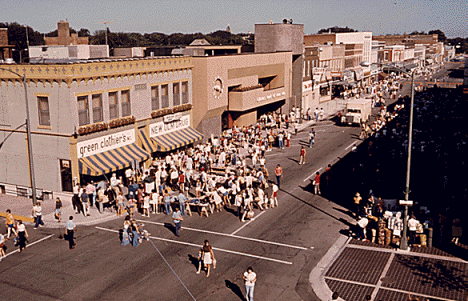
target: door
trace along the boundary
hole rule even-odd
[[[71,160],[59,159],[60,163],[60,170],[62,187],[62,191],[67,192],[72,192],[72,181],[71,164]]]

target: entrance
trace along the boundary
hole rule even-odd
[[[60,159],[60,170],[62,187],[62,191],[71,192],[73,191],[72,184],[71,162],[72,161],[68,160]]]

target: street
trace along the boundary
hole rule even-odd
[[[262,211],[256,209],[254,218],[243,223],[235,215],[234,207],[213,214],[208,217],[201,217],[195,212],[183,221],[180,237],[175,237],[171,215],[153,215],[149,218],[137,214],[137,220],[145,224],[144,228],[150,233],[150,241],[145,241],[136,248],[120,246],[119,231],[123,224],[123,217],[97,226],[79,227],[76,236],[77,249],[69,250],[67,242],[63,240],[64,229],[28,228],[31,243],[22,254],[15,253],[2,260],[0,267],[1,279],[0,289],[5,299],[18,300],[244,300],[245,288],[242,276],[248,267],[252,267],[257,276],[254,295],[257,300],[318,300],[309,283],[309,273],[341,235],[340,230],[346,229],[353,221],[346,208],[312,193],[312,180],[316,171],[324,172],[328,164],[333,165],[349,153],[363,141],[357,140],[361,128],[339,126],[327,119],[314,126],[317,136],[314,148],[308,148],[308,128],[292,136],[291,147],[280,150],[276,148],[266,156],[271,181],[275,182],[274,167],[280,163],[285,173],[278,197],[279,207]],[[196,275],[198,251],[205,239],[209,240],[218,263],[208,279],[203,273]],[[301,145],[306,147],[306,164],[298,165]],[[402,94],[408,94],[410,85],[406,85]]]

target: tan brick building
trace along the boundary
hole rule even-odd
[[[89,45],[89,37],[80,37],[75,33],[70,34],[69,22],[61,20],[57,23],[58,27],[58,37],[44,37],[45,45],[56,46],[81,45]]]

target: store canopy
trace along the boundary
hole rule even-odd
[[[158,147],[154,144],[153,140],[150,138],[149,137],[144,130],[140,130],[138,134],[138,137],[143,148],[144,149],[148,152],[151,153],[158,151]]]
[[[418,65],[413,63],[414,64],[409,64],[404,66],[404,67],[406,70],[410,70],[418,67]]]
[[[158,136],[151,138],[157,147],[158,151],[162,151],[165,152],[173,150],[187,145],[203,139],[203,135],[191,127],[186,128],[182,129],[169,133]]]
[[[83,158],[79,159],[79,170],[80,174],[95,176],[97,176],[119,170],[131,166],[132,161],[146,161],[151,155],[135,144],[125,146]]]

